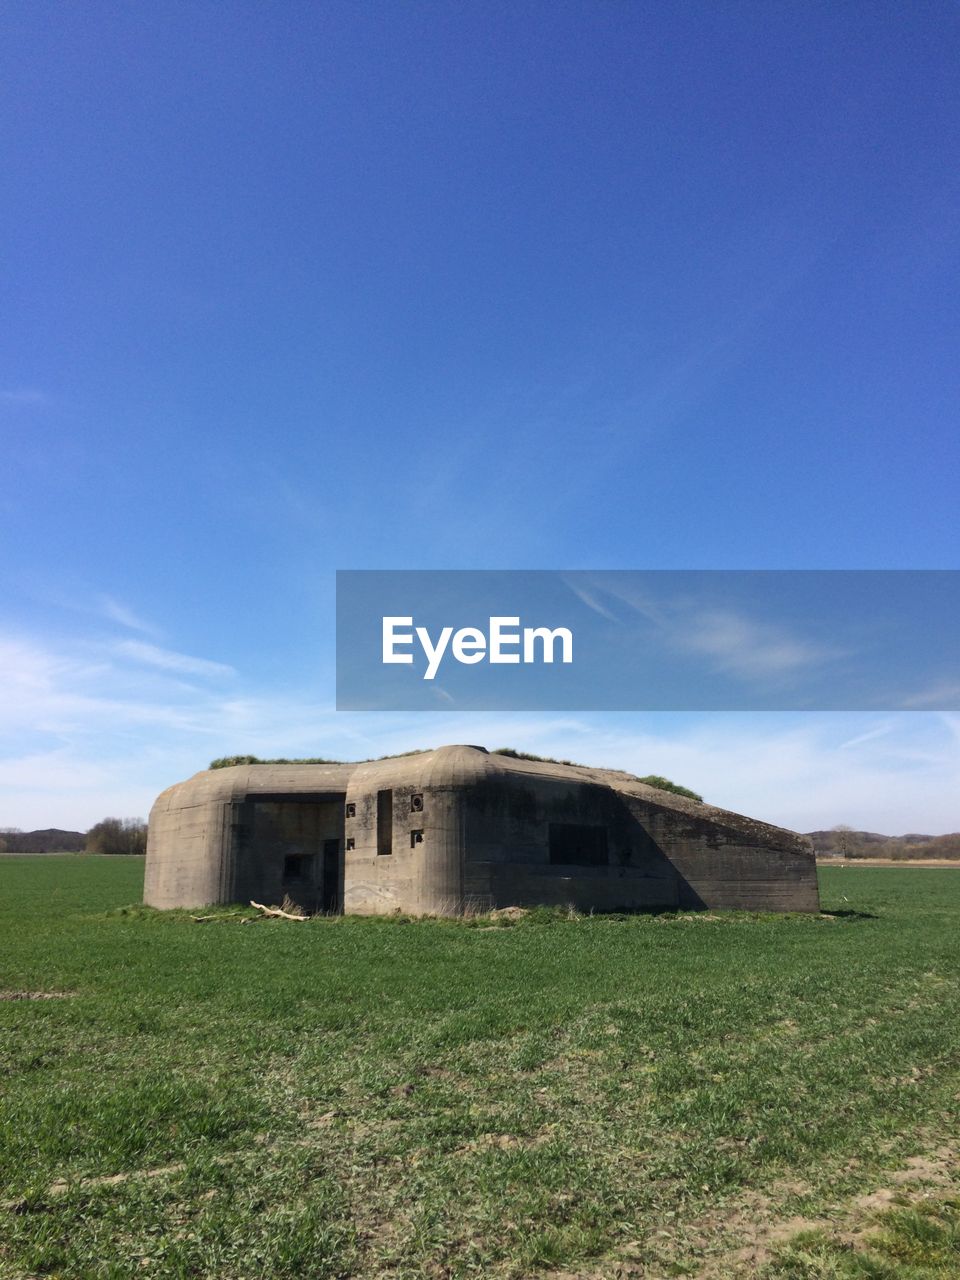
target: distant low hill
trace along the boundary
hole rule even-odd
[[[916,833],[896,837],[844,827],[807,833],[818,855],[852,858],[885,858],[908,861],[912,859],[960,859],[960,833],[952,833],[938,836]]]
[[[84,832],[55,829],[46,829],[28,832],[16,831],[0,832],[0,852],[19,853],[81,852],[85,848],[86,836]]]

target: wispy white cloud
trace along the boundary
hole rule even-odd
[[[0,736],[22,741],[29,734],[77,736],[145,731],[150,727],[188,734],[208,732],[212,721],[220,724],[219,696],[184,683],[177,666],[169,661],[145,661],[139,652],[133,661],[117,661],[114,650],[92,643],[58,647],[26,637],[0,635]],[[219,677],[233,669],[201,659],[185,659],[198,665],[198,675]]]
[[[900,705],[906,709],[935,709],[960,706],[960,683],[948,681],[943,681],[919,691],[900,700]]]
[[[575,578],[567,580],[567,584],[575,596],[588,608],[608,621],[616,623],[621,620],[602,600],[599,593],[591,590],[582,582]]]
[[[155,627],[141,618],[131,609],[123,603],[108,595],[101,595],[100,600],[100,609],[103,616],[129,629],[135,630],[146,634],[155,635],[157,631]]]
[[[894,730],[894,723],[890,721],[860,733],[846,741],[840,743],[838,749],[844,750],[851,749],[889,734]]]
[[[0,403],[25,407],[46,405],[50,400],[46,393],[34,388],[16,388],[0,389]]]
[[[704,654],[715,660],[718,668],[744,679],[762,678],[795,672],[818,665],[843,655],[843,650],[823,645],[790,632],[785,628],[757,622],[731,610],[710,610],[693,614],[687,619],[674,622],[674,636],[677,642],[690,651]]]
[[[938,714],[938,719],[945,729],[954,743],[959,756],[960,754],[960,715],[942,712]]]
[[[112,648],[120,656],[165,671],[203,677],[213,677],[234,676],[236,672],[234,668],[226,664],[181,653],[160,647],[144,641],[125,640],[116,643]]]
[[[567,579],[567,585],[588,608],[609,621],[627,627],[644,625],[643,642],[652,640],[667,650],[699,655],[709,660],[712,670],[731,675],[744,682],[768,683],[772,679],[793,676],[849,655],[849,650],[817,641],[790,628],[753,618],[741,609],[705,607],[694,597],[651,597],[625,579],[600,577],[594,584],[587,575],[577,574]]]

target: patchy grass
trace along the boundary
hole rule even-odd
[[[955,1280],[960,1272],[960,1200],[954,1197],[913,1202],[905,1195],[899,1204],[878,1216],[870,1229],[854,1235],[818,1230],[800,1233],[779,1250],[776,1262],[763,1270],[764,1280]]]
[[[953,870],[822,868],[825,916],[733,914],[589,917],[542,911],[505,921],[320,918],[301,926],[217,910],[208,922],[139,907],[142,860],[68,857],[0,861],[0,992],[66,994],[69,998],[0,1000],[0,1275],[7,1277],[273,1277],[614,1275],[760,1275],[784,1277],[959,1275],[952,1181],[938,1164],[939,1208],[922,1201],[923,1156],[955,1141],[960,1071],[960,874]],[[917,1181],[892,1180],[907,1205],[885,1204],[872,1257],[830,1231],[905,1168]],[[888,1270],[840,1270],[859,1255]],[[955,1270],[907,1270],[938,1265],[953,1255]],[[791,1222],[809,1232],[792,1244]]]

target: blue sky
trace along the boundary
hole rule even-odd
[[[951,715],[351,715],[333,712],[333,587],[336,568],[957,568],[958,194],[960,11],[952,4],[411,3],[66,5],[13,1],[0,18],[2,316],[0,420],[7,466],[0,492],[0,824],[85,826],[108,813],[143,814],[160,788],[227,752],[366,755],[454,739],[515,746],[676,776],[718,803],[806,829],[840,822],[892,831],[960,828],[960,724]]]

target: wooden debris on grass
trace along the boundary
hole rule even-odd
[[[270,907],[252,900],[251,899],[250,905],[261,912],[265,917],[274,918],[279,918],[301,922],[307,921],[309,917],[303,914],[295,914],[280,908]]]

